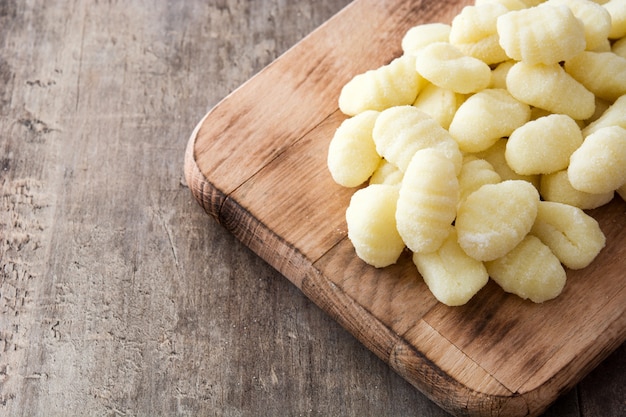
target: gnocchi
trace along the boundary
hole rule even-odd
[[[415,57],[408,55],[404,55],[386,65],[355,76],[349,82],[345,84],[340,93],[338,102],[340,110],[346,115],[353,116],[366,110],[373,110],[380,111],[396,105],[412,104],[415,100],[423,82],[420,76],[415,70]]]
[[[461,151],[466,152],[480,152],[490,147],[501,138],[510,135],[513,131],[527,122],[530,118],[530,107],[516,99],[504,89],[485,89],[468,98],[459,108],[456,112],[449,127],[450,134],[457,142]],[[510,116],[503,119],[501,115],[504,110]]]
[[[336,131],[329,145],[327,161],[329,170],[335,182],[346,187],[355,187],[367,181],[378,166],[381,158],[377,152],[372,136],[373,127],[379,112],[375,111],[366,111],[351,118],[345,120]]]
[[[346,220],[348,232],[348,237],[353,245],[359,258],[371,265],[378,268],[384,267],[395,263],[404,249],[405,245],[396,228],[395,215],[396,204],[398,197],[398,187],[378,184],[359,189],[352,196],[346,212]]]
[[[605,205],[617,194],[626,197],[626,48],[626,9],[622,0],[477,0],[454,17],[451,24],[429,23],[412,27],[401,40],[402,55],[382,67],[356,75],[344,85],[338,97],[339,110],[348,117],[339,125],[329,143],[327,164],[333,180],[344,187],[357,187],[345,212],[349,238],[359,259],[379,269],[395,263],[406,249],[412,253],[413,264],[436,299],[449,306],[465,305],[492,278],[503,290],[539,304],[560,295],[566,283],[566,269],[585,269],[607,244],[598,222],[584,211]]]
[[[456,231],[451,224],[448,236],[438,250],[428,253],[414,253],[412,259],[426,284],[437,300],[449,306],[458,306],[467,303],[488,281],[489,277],[484,263],[477,260],[467,255],[458,244]]]
[[[477,92],[485,88],[489,85],[491,78],[491,69],[487,64],[476,58],[463,54],[458,48],[447,42],[435,42],[423,48],[416,57],[416,70],[423,78],[440,87],[464,94]]]
[[[527,235],[517,246],[500,258],[485,263],[489,275],[504,291],[512,293],[524,299],[529,299],[536,303],[542,303],[558,296],[562,291],[566,282],[566,272],[556,255],[538,238],[532,235]]]
[[[509,166],[516,172],[523,175],[547,174],[561,170],[568,167],[571,154],[583,143],[583,136],[577,123],[570,116],[559,114],[552,114],[529,122],[515,130],[510,136],[506,144],[505,158]]]
[[[543,6],[523,9],[509,12],[498,17],[497,22],[497,30],[500,44],[510,58],[532,65],[540,64],[552,65],[571,58],[584,50],[586,46],[586,42],[584,26],[580,20],[576,18],[569,7]]]
[[[436,251],[448,236],[451,225],[456,215],[459,188],[454,164],[438,150],[430,148],[421,150],[415,153],[405,173],[399,192],[396,213],[396,220],[399,233],[406,245],[411,251],[426,253]]]
[[[594,260],[606,243],[606,239],[597,221],[587,214],[582,209],[569,205],[555,202],[541,201],[539,204],[537,217],[530,233],[538,238],[551,249],[563,265],[571,269],[581,269],[587,266]]]
[[[529,233],[537,215],[539,195],[535,187],[526,181],[516,180],[509,180],[494,184],[486,184],[468,196],[458,209],[455,225],[457,230],[459,244],[468,255],[480,261],[489,261],[503,256],[515,247]]]
[[[395,165],[402,171],[406,171],[413,156],[418,150],[431,147],[439,149],[453,162],[457,173],[460,169],[462,162],[462,156],[457,144],[447,131],[443,128],[431,117],[413,106],[396,106],[383,111],[376,120],[373,131],[373,139],[375,143],[377,152],[384,158]]]
[[[621,187],[626,181],[626,129],[619,126],[612,126],[600,129],[585,138],[583,144],[570,156],[570,162],[567,172],[569,180],[573,188],[584,192],[598,194],[611,192]]]

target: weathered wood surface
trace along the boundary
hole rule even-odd
[[[2,199],[0,221],[0,416],[71,415],[405,415],[442,416],[446,415],[339,326],[289,282],[208,217],[191,196],[182,176],[182,157],[191,129],[209,108],[346,5],[348,1],[196,1],[174,2],[34,1],[0,0],[0,188]],[[549,409],[545,416],[624,416],[626,351],[623,345],[584,380]]]

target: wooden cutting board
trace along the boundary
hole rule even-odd
[[[465,306],[450,308],[434,300],[406,253],[396,265],[380,270],[366,265],[356,257],[347,236],[344,213],[354,189],[344,189],[333,182],[325,166],[329,140],[345,116],[338,111],[337,100],[341,87],[356,74],[384,65],[401,53],[400,40],[410,27],[425,22],[449,22],[470,1],[357,0],[219,103],[201,121],[191,135],[185,158],[185,175],[193,195],[210,215],[297,286],[297,287],[403,377],[450,413],[461,416],[517,416],[538,415],[569,389],[626,339],[626,244],[626,204],[618,197],[610,204],[592,212],[607,236],[607,246],[591,266],[581,271],[568,271],[568,283],[560,298],[538,305],[506,293],[491,282]]]

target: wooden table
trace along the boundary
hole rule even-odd
[[[173,1],[169,2],[115,1],[0,1],[0,189],[2,193],[0,221],[0,415],[120,415],[214,415],[235,416],[268,415],[442,416],[448,415],[402,379],[277,273],[206,215],[190,194],[183,176],[183,156],[189,135],[197,122],[217,102],[346,5],[349,1]],[[618,416],[626,414],[626,346],[622,346],[571,391],[566,393],[547,411],[546,416]]]

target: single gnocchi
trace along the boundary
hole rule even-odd
[[[369,184],[377,184],[398,185],[401,183],[403,176],[403,172],[398,169],[395,165],[389,162],[382,157],[379,163],[369,180]]]
[[[355,187],[367,181],[379,165],[381,158],[377,151],[372,135],[374,124],[379,112],[375,111],[366,111],[351,118],[344,120],[337,129],[329,145],[327,163],[329,170],[335,182],[346,187]]]
[[[539,194],[533,185],[525,181],[519,180],[510,180],[494,184],[486,184],[473,193],[469,195],[459,207],[455,223],[458,235],[459,244],[467,254],[475,259],[483,261],[490,261],[503,256],[521,242],[531,229],[537,214],[539,199]]]
[[[465,94],[477,92],[485,88],[489,85],[491,78],[491,69],[487,64],[480,60],[463,54],[458,48],[447,42],[435,42],[423,48],[416,57],[416,68],[418,73],[423,77],[432,83],[438,86],[458,93]]]
[[[605,127],[615,126],[619,126],[626,129],[626,95],[624,95],[619,98],[609,107],[594,121],[588,125],[583,130],[583,136],[586,137],[590,135],[596,131]]]
[[[392,106],[413,104],[424,81],[415,69],[415,57],[410,55],[404,55],[383,66],[357,75],[344,85],[340,93],[338,102],[340,110],[346,115],[353,116],[366,110],[372,110],[381,111]]]
[[[566,273],[560,261],[547,245],[538,238],[532,235],[527,235],[516,247],[500,258],[484,263],[491,278],[505,291],[516,295],[523,299],[528,299],[535,303],[542,303],[555,298],[562,292],[566,282]]]
[[[626,36],[626,6],[623,0],[610,0],[602,5],[609,13],[611,17],[611,29],[608,36],[611,39],[618,39]]]
[[[581,209],[570,205],[555,202],[541,201],[539,205],[537,217],[530,233],[537,237],[552,250],[562,264],[571,269],[582,269],[589,265],[597,256],[606,243],[606,239],[597,221]]]
[[[500,138],[510,135],[514,130],[528,122],[530,118],[530,106],[516,99],[504,89],[485,89],[469,97],[459,108],[453,118],[449,128],[450,134],[457,142],[461,151],[466,152],[479,152],[487,149],[497,142]],[[506,112],[508,117],[502,117],[502,112]]]
[[[576,120],[584,120],[592,116],[595,110],[595,96],[580,83],[571,76],[558,64],[539,64],[533,65],[522,62],[518,62],[508,70],[506,82],[507,88],[511,95],[522,102],[548,111],[552,113],[565,114]]]
[[[377,184],[358,189],[352,196],[346,212],[346,220],[348,232],[348,237],[355,249],[357,256],[365,262],[377,268],[385,267],[396,262],[405,246],[396,228],[395,214],[398,197],[398,188],[393,186]]]
[[[408,30],[401,41],[401,46],[404,54],[411,55],[415,55],[419,50],[432,43],[439,42],[448,42],[451,29],[450,25],[442,23],[427,23],[425,24],[417,25]]]
[[[598,52],[586,51],[565,62],[565,71],[598,97],[606,100],[612,102],[626,93],[626,58],[619,56],[612,52]]]
[[[590,0],[548,0],[542,5],[557,6],[565,6],[569,8],[577,19],[579,19],[583,24],[585,36],[585,46],[586,50],[594,50],[605,46],[611,29],[611,16],[607,9],[595,2]]]
[[[582,145],[583,139],[581,131],[577,123],[570,116],[559,114],[552,114],[529,122],[515,130],[510,136],[506,145],[505,157],[508,164],[516,173],[524,175],[547,174],[568,168],[571,154]]]
[[[580,191],[597,194],[608,193],[618,189],[626,182],[626,129],[619,126],[612,126],[603,128],[586,137],[583,143],[571,156],[567,174],[572,187]]]
[[[571,58],[584,50],[586,46],[585,30],[582,22],[574,16],[570,8],[563,6],[556,7],[550,6],[542,6],[512,11],[498,17],[497,28],[500,44],[510,58],[532,65],[538,64],[551,65]]]
[[[449,306],[458,306],[466,304],[479,290],[487,284],[489,278],[486,268],[483,263],[468,256],[460,247],[457,240],[457,234],[453,226],[449,225],[450,231],[443,243],[435,252],[425,253],[414,253],[412,258],[414,263],[429,289],[438,301]]]
[[[427,148],[437,148],[454,163],[455,171],[459,173],[462,162],[462,155],[456,143],[447,130],[443,128],[431,117],[414,106],[397,106],[382,111],[376,121],[373,131],[373,137],[378,153],[388,161],[395,164],[401,171],[405,172],[414,154],[419,150]]]
[[[426,253],[436,251],[447,237],[450,231],[449,227],[455,219],[459,189],[455,166],[447,157],[438,150],[430,148],[421,150],[415,153],[406,171],[400,188],[396,212],[396,220],[398,231],[407,247],[414,252]]]
[[[614,196],[614,191],[602,193],[588,193],[575,189],[571,184],[568,177],[567,169],[557,172],[540,176],[540,193],[544,200],[562,203],[574,206],[585,210],[598,208],[606,204],[612,200]]]

